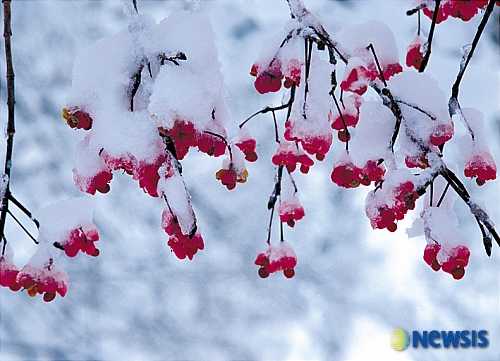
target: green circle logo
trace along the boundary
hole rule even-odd
[[[394,330],[391,334],[390,339],[391,346],[396,350],[401,351],[407,348],[409,344],[410,340],[410,338],[408,332],[403,329],[399,328]]]

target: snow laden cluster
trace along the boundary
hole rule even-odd
[[[100,254],[94,243],[99,240],[99,235],[95,226],[92,221],[92,215],[94,208],[93,202],[86,198],[77,198],[56,203],[40,210],[33,215],[39,225],[37,240],[38,248],[26,265],[19,270],[13,260],[14,255],[10,246],[6,242],[0,260],[0,285],[15,291],[22,289],[26,290],[28,295],[33,297],[38,294],[43,295],[44,301],[49,302],[53,300],[58,293],[63,298],[66,294],[70,283],[68,274],[54,263],[62,249],[68,257],[75,257],[79,251],[95,257]]]
[[[169,237],[168,244],[179,259],[192,258],[204,245],[183,179],[180,162],[192,147],[214,157],[228,154],[216,176],[228,189],[233,189],[237,183],[244,183],[248,176],[244,160],[256,161],[255,142],[247,133],[241,132],[234,140],[228,141],[225,126],[229,116],[223,96],[225,92],[213,30],[209,19],[205,16],[186,12],[174,13],[157,24],[149,15],[138,14],[131,2],[124,2],[124,8],[129,20],[128,28],[98,42],[83,53],[75,62],[72,87],[62,115],[71,127],[85,130],[84,138],[75,148],[74,180],[79,190],[93,195],[97,192],[106,193],[110,190],[110,183],[117,170],[130,175],[148,195],[165,199],[165,205],[160,224]]]
[[[365,210],[373,228],[396,231],[398,223],[410,211],[415,209],[417,201],[430,190],[424,208],[409,235],[413,236],[424,234],[428,242],[423,259],[436,271],[441,269],[459,279],[464,276],[469,257],[468,241],[457,232],[458,220],[453,208],[452,196],[446,194],[450,187],[467,203],[478,220],[484,238],[490,240],[489,249],[485,242],[486,251],[490,253],[492,236],[498,241],[498,236],[484,211],[478,214],[464,186],[442,159],[445,144],[454,136],[455,126],[445,93],[431,77],[419,71],[428,47],[427,38],[418,31],[412,39],[406,55],[407,70],[399,63],[399,52],[392,32],[385,24],[375,21],[345,27],[334,38],[329,35],[318,20],[304,6],[300,0],[288,0],[292,18],[286,25],[284,30],[270,41],[251,68],[250,74],[255,77],[254,86],[259,93],[278,92],[284,87],[289,100],[275,107],[268,107],[255,114],[239,126],[243,127],[254,115],[273,112],[278,148],[271,161],[277,166],[276,184],[268,205],[272,213],[266,249],[258,255],[255,264],[260,266],[259,275],[264,278],[275,271],[283,271],[288,278],[293,277],[296,257],[288,244],[284,242],[282,225],[280,246],[271,245],[270,238],[274,209],[277,202],[280,221],[291,227],[305,215],[292,174],[298,167],[306,175],[315,160],[322,161],[331,148],[333,141],[332,131],[337,132],[337,139],[346,146],[338,155],[331,174],[331,181],[342,188],[355,188],[361,185],[375,187],[367,194]],[[496,178],[496,165],[488,150],[481,113],[474,109],[462,109],[460,116],[469,133],[459,141],[465,177],[476,178],[478,186]],[[463,15],[471,5],[467,1],[444,1],[444,5]],[[284,126],[277,125],[276,111],[287,110]],[[415,9],[426,13],[430,2]],[[477,1],[476,10],[485,6]]]

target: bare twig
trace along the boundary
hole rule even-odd
[[[436,23],[440,4],[441,0],[435,0],[435,8],[431,25],[428,38],[426,50],[421,63],[419,70],[420,73],[424,72],[425,69],[428,63],[431,53],[431,47]]]
[[[480,25],[479,25],[472,43],[471,48],[467,55],[466,61],[460,64],[460,69],[455,82],[452,87],[452,94],[449,101],[449,105],[450,115],[452,116],[458,112],[461,112],[460,106],[458,102],[459,87],[464,74],[467,67],[474,53],[476,47],[492,12],[495,4],[495,0],[490,0],[483,15]]]
[[[2,207],[0,219],[0,235],[3,236],[5,228],[6,216],[8,211],[10,190],[10,177],[12,165],[13,142],[15,131],[15,120],[14,116],[15,102],[15,93],[14,80],[15,76],[13,66],[11,47],[11,37],[12,33],[11,28],[11,13],[10,0],[2,0],[4,13],[4,33],[6,61],[6,73],[8,97],[7,101],[8,111],[7,134],[7,147],[6,151],[4,173],[7,177],[6,189],[2,201]]]

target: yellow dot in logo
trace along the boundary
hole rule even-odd
[[[394,330],[391,334],[390,339],[391,346],[395,349],[399,351],[406,349],[408,347],[410,340],[408,332],[403,329],[399,328]]]

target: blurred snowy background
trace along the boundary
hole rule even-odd
[[[191,261],[177,259],[166,244],[167,236],[160,227],[161,201],[145,195],[130,177],[115,175],[109,194],[94,196],[98,208],[93,217],[101,235],[99,258],[80,255],[73,260],[61,255],[57,263],[68,272],[72,282],[67,296],[50,303],[0,288],[0,360],[33,359],[70,360],[102,359],[107,360],[221,360],[234,359],[275,360],[308,359],[333,360],[496,360],[500,359],[500,249],[494,245],[492,258],[485,256],[479,229],[463,204],[456,202],[462,233],[472,240],[470,263],[465,278],[457,282],[443,272],[434,273],[422,260],[425,239],[408,239],[404,231],[418,213],[410,213],[394,235],[384,230],[372,231],[363,209],[367,188],[341,190],[330,181],[331,168],[342,145],[337,143],[323,163],[315,165],[307,176],[296,174],[301,200],[307,215],[293,230],[285,228],[285,238],[294,247],[299,261],[294,279],[287,280],[280,273],[263,280],[258,277],[254,257],[264,248],[269,214],[265,206],[273,186],[274,168],[270,161],[275,148],[271,115],[261,115],[248,124],[258,143],[259,162],[249,165],[249,181],[229,193],[214,176],[222,161],[191,151],[183,162],[184,175],[207,247]],[[60,116],[71,84],[73,61],[87,46],[126,27],[127,23],[120,1],[12,1],[13,54],[16,77],[16,123],[12,192],[32,211],[62,199],[81,196],[72,179],[72,152],[84,132],[71,130]],[[237,125],[253,112],[280,101],[280,95],[258,95],[248,71],[266,41],[281,30],[290,16],[285,0],[216,0],[199,2],[199,11],[212,19],[227,89],[227,103],[233,119],[227,130],[234,135]],[[499,53],[499,10],[498,6],[462,83],[460,97],[462,106],[479,108],[485,113],[493,156],[500,162]],[[345,25],[378,18],[392,28],[402,55],[416,30],[416,17],[407,17],[404,12],[414,4],[410,1],[348,1],[304,0],[333,36]],[[471,42],[480,19],[479,15],[467,23],[452,18],[438,26],[428,70],[448,96],[460,64],[460,47]],[[400,327],[409,330],[487,330],[490,346],[485,349],[407,349],[401,353],[392,349],[388,340],[393,329]],[[484,200],[494,222],[500,224],[498,180],[479,188],[474,183],[461,177],[473,195]],[[32,243],[10,220],[6,231],[18,266],[24,265],[35,249]],[[186,1],[138,1],[138,11],[152,15],[157,22],[175,11],[192,9]],[[0,118],[3,126],[7,115],[5,77],[0,78]],[[448,160],[458,157],[454,138],[446,148]],[[423,28],[426,32],[431,21],[423,17]]]

